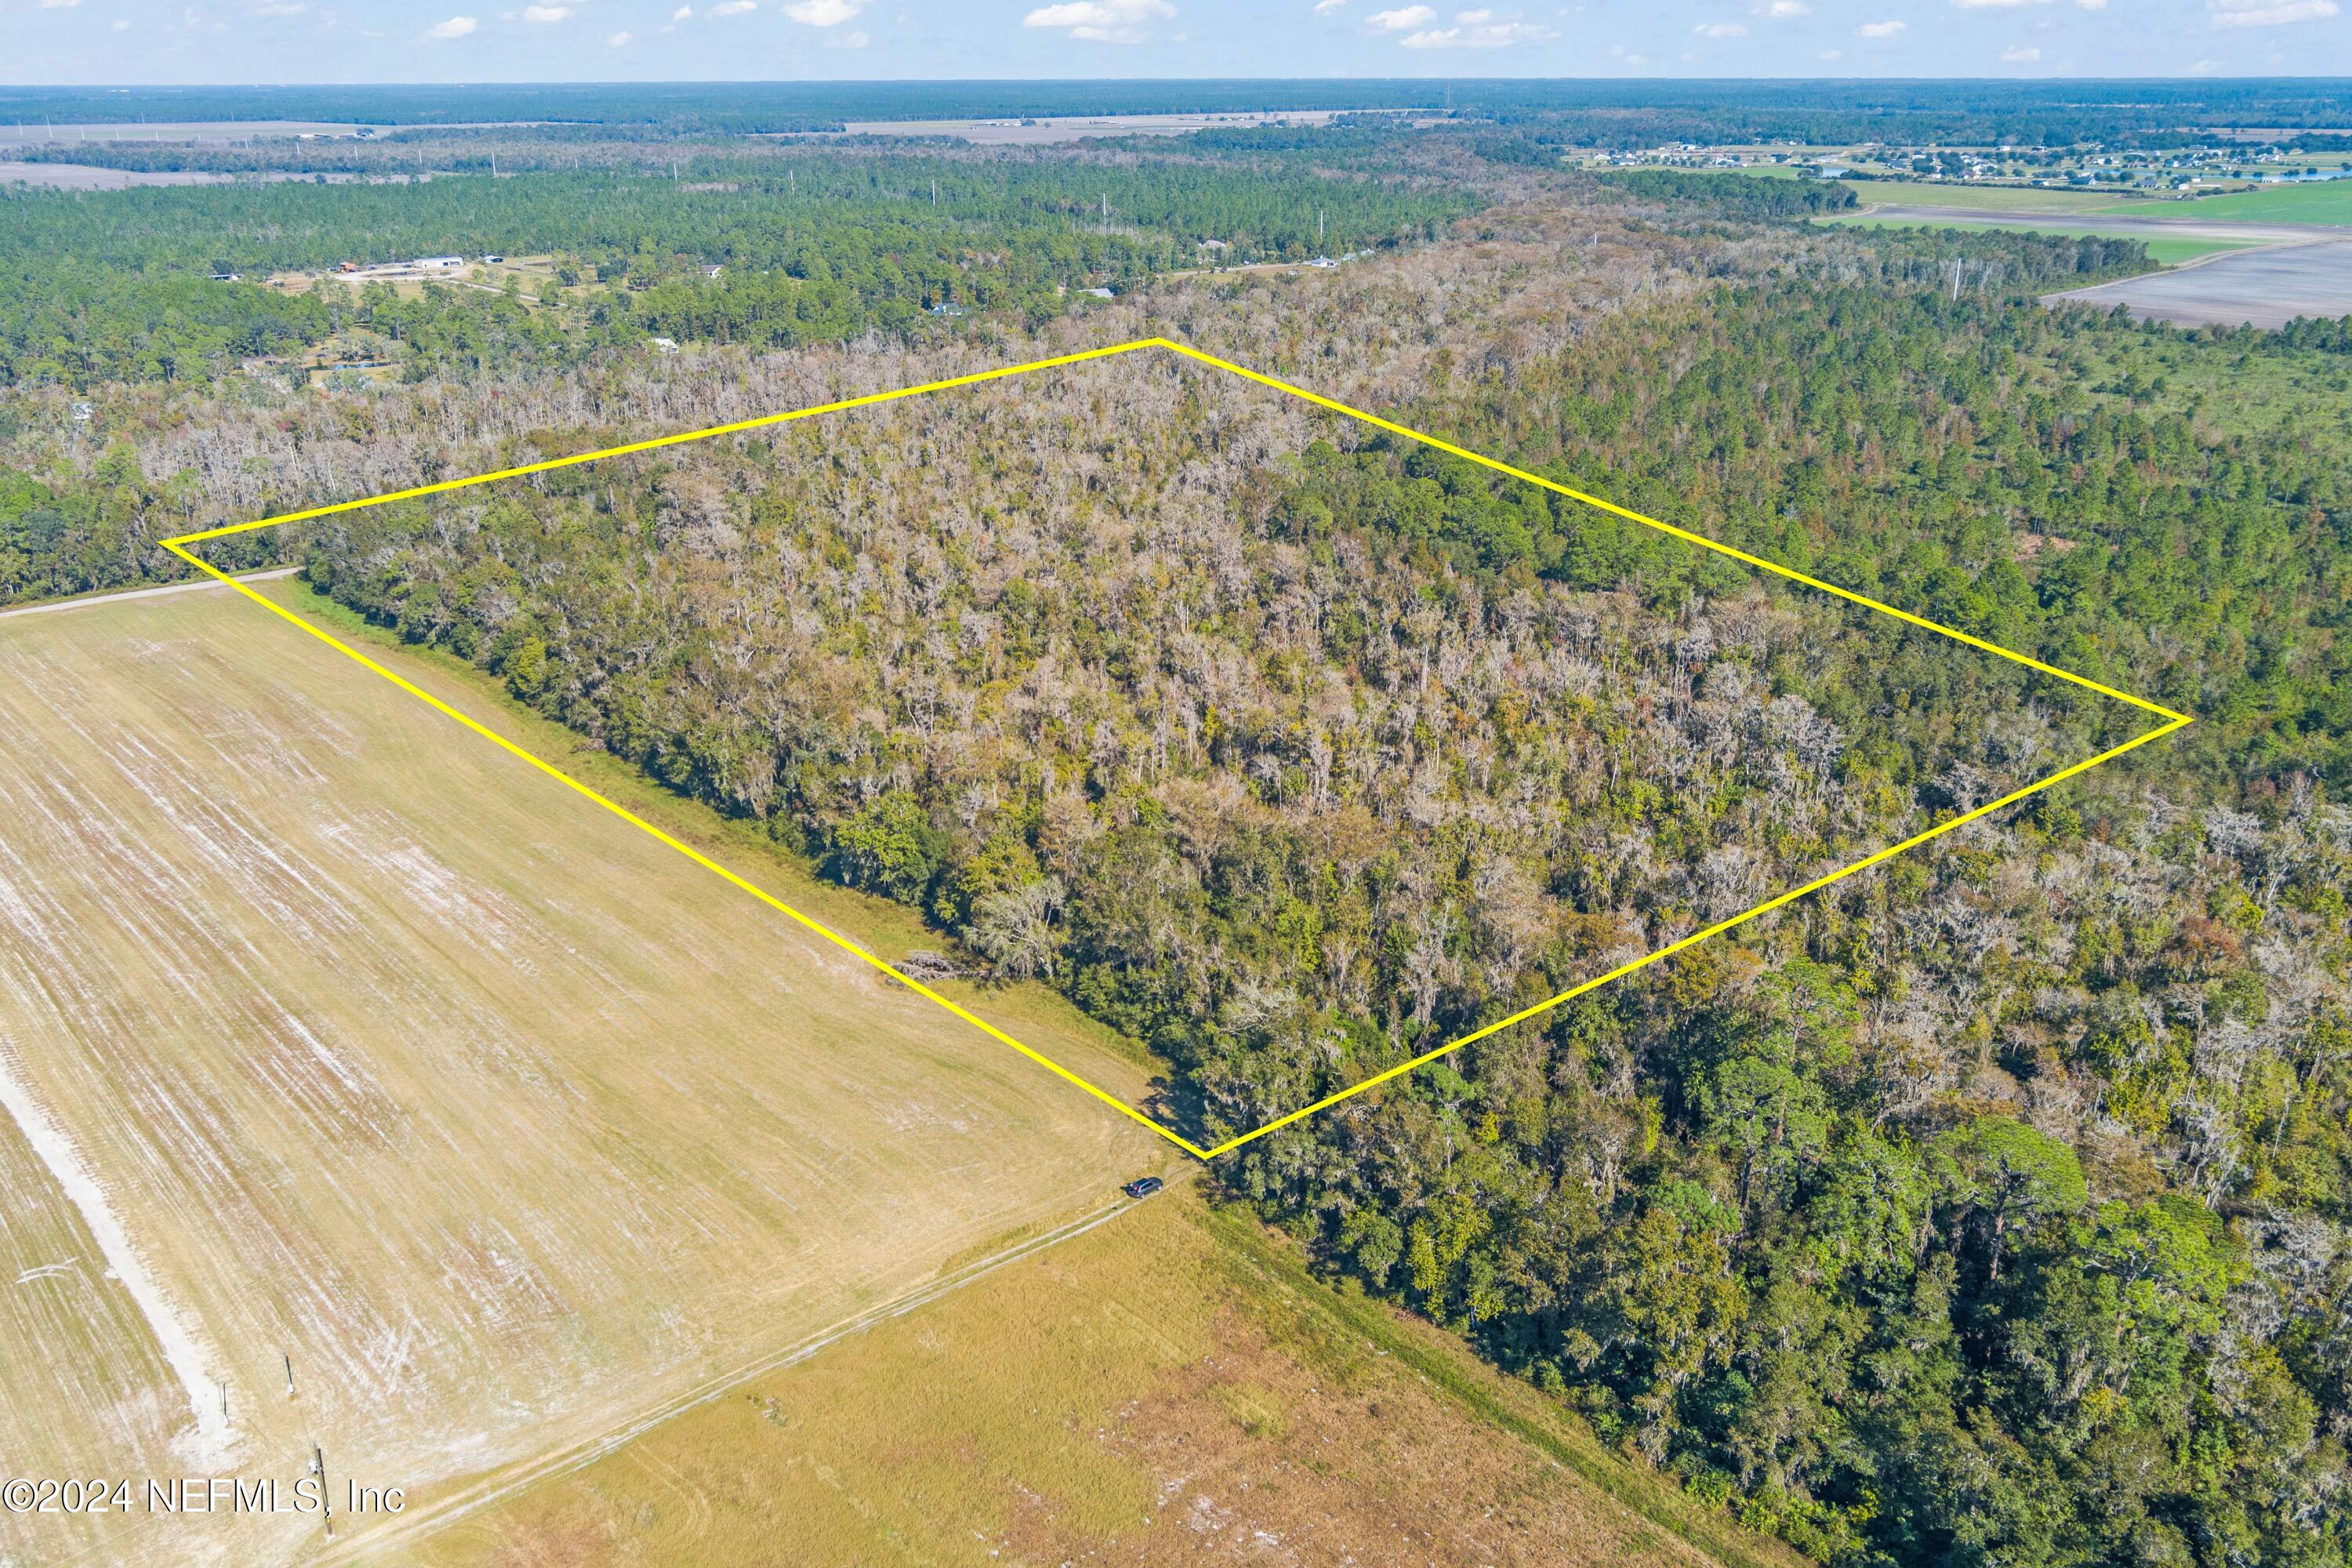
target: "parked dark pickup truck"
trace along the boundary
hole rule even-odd
[[[1140,1199],[1148,1197],[1160,1191],[1165,1184],[1158,1176],[1148,1176],[1123,1185],[1122,1191],[1132,1199]]]

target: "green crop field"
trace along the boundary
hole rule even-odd
[[[2238,249],[2257,242],[2193,237],[2148,237],[2145,230],[2126,231],[2102,226],[2095,222],[2043,221],[2021,218],[2007,221],[1875,216],[1864,214],[1838,216],[1819,221],[1853,226],[1954,229],[1965,231],[2024,230],[2052,235],[2082,236],[2110,233],[2143,241],[2152,260],[2171,265],[2223,251]]]
[[[2084,214],[2126,211],[2150,216],[2178,216],[2188,211],[2188,204],[2119,198],[2112,192],[2018,186],[1900,181],[1858,181],[1851,185],[1859,200],[1871,205],[1911,205],[2008,212]]]
[[[16,939],[0,950],[7,1037],[0,1056],[0,1196],[16,1286],[0,1304],[0,1447],[14,1472],[300,1476],[318,1444],[336,1481],[429,1489],[592,1438],[978,1258],[1105,1205],[1115,1179],[1159,1162],[1149,1135],[248,603],[209,590],[1,620],[0,897]],[[0,1561],[269,1562],[301,1549],[318,1525],[302,1515],[83,1520],[0,1515]],[[665,821],[896,956],[908,930],[672,801]],[[1117,1092],[1141,1095],[1145,1069],[1048,998],[1006,990],[973,1001]],[[384,648],[378,656],[535,744],[573,744],[497,710],[477,679]],[[343,1520],[338,1540],[365,1539],[369,1520]]]
[[[416,1538],[411,1560],[436,1568],[903,1563],[966,1566],[1090,1562],[1148,1565],[1226,1560],[1339,1563],[1790,1565],[1801,1561],[1610,1453],[1555,1404],[1478,1364],[1450,1337],[1310,1278],[1290,1247],[1238,1213],[1209,1213],[1181,1190],[688,1413],[617,1451]]]
[[[2278,186],[2201,198],[2180,208],[2181,216],[2217,220],[2320,225],[2352,225],[2352,180],[2336,180]]]
[[[2333,225],[2352,224],[2352,179],[2271,187],[2190,198],[2134,197],[2109,191],[1894,181],[1858,182],[1853,188],[1864,204],[1977,209],[1988,212],[2048,214],[2077,216],[2124,216],[2162,221]]]

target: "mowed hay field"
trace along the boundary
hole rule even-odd
[[[1610,1454],[1531,1388],[1496,1374],[1441,1332],[1310,1278],[1289,1244],[1238,1212],[1207,1212],[1189,1190],[1174,1189],[1107,1223],[679,1417],[614,1453],[415,1540],[396,1560],[440,1568],[832,1568],[875,1563],[984,1568],[1223,1563],[1578,1567],[1584,1564],[1795,1564],[1802,1560]]]
[[[319,1443],[333,1480],[409,1487],[420,1504],[460,1481],[588,1439],[1013,1242],[1103,1206],[1115,1179],[1163,1163],[1150,1135],[255,605],[205,590],[0,620],[0,1472],[299,1478]],[[0,1515],[0,1562],[267,1563],[309,1552],[318,1526],[305,1517],[77,1521]],[[1013,996],[1019,1034],[1118,1094],[1143,1095],[1147,1071],[1034,997]],[[789,865],[744,861],[738,869],[853,925],[866,900],[793,882]],[[424,683],[481,708],[446,671],[380,653]],[[338,1542],[364,1539],[369,1521],[344,1518]]]

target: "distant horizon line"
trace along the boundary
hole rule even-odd
[[[1397,85],[1661,84],[1813,85],[2088,85],[2298,83],[2352,82],[2352,73],[2236,74],[2219,72],[2126,76],[2042,72],[2029,75],[1626,75],[1622,74],[1374,75],[1287,77],[1170,75],[929,76],[800,79],[717,77],[663,78],[588,77],[527,79],[458,79],[386,81],[334,80],[257,82],[240,80],[0,82],[0,93],[361,90],[584,89],[625,87],[663,88],[877,89],[915,86],[945,87],[1177,85],[1315,87],[1357,84]]]

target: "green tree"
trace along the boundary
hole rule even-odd
[[[2004,1248],[2011,1227],[2042,1214],[2069,1214],[2083,1206],[2088,1193],[2079,1159],[2071,1148],[2010,1117],[1980,1116],[1935,1140],[1939,1184],[1948,1195],[1965,1205],[1985,1231],[1990,1281],[1999,1282]]]
[[[845,885],[875,891],[902,902],[919,905],[939,866],[943,847],[941,837],[918,797],[910,790],[896,789],[881,794],[834,830],[829,868]]]

